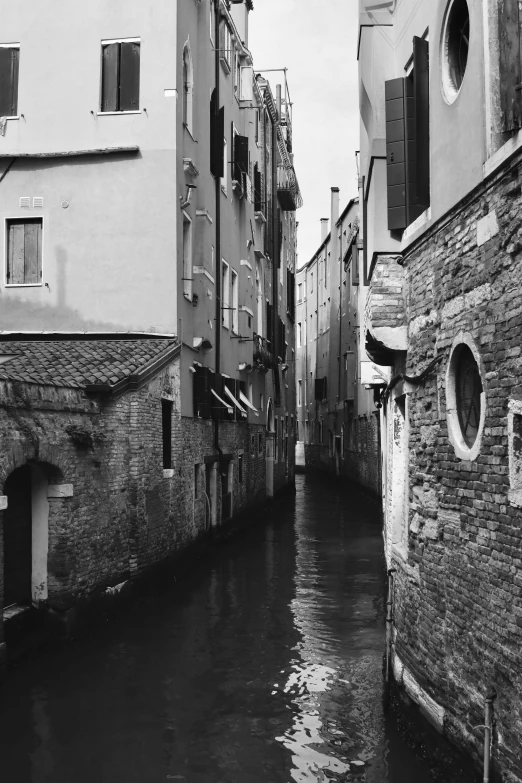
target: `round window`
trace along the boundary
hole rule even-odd
[[[469,46],[470,28],[469,10],[466,0],[452,0],[449,6],[444,27],[442,43],[442,78],[445,97],[450,103],[454,101],[459,93],[467,66]]]
[[[482,378],[481,359],[470,335],[460,334],[454,342],[446,378],[447,402],[447,416],[449,436],[458,457],[465,460],[473,460],[478,456],[485,419],[485,395]]]
[[[480,424],[482,383],[478,366],[472,353],[468,346],[462,346],[459,353],[456,371],[456,396],[458,419],[463,438],[468,447],[472,447],[476,440]]]

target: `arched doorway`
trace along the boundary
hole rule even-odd
[[[266,493],[268,497],[273,497],[274,493],[274,468],[275,446],[275,430],[273,406],[272,399],[269,397],[267,407],[267,420],[266,443]]]
[[[3,492],[7,497],[7,507],[3,512],[3,538],[4,610],[12,606],[26,607],[39,604],[42,600],[46,600],[48,594],[47,579],[48,531],[49,505],[48,495],[48,479],[42,467],[37,464],[27,464],[13,471],[6,480]]]

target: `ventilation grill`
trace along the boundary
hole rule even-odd
[[[19,203],[21,208],[30,208],[30,204],[31,200],[30,197],[20,197]]]
[[[43,208],[43,197],[34,197],[33,200],[33,208]]]

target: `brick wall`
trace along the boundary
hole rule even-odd
[[[0,387],[0,488],[14,469],[33,461],[41,465],[50,484],[73,485],[73,496],[49,499],[48,607],[59,612],[67,611],[80,599],[88,598],[141,573],[194,542],[208,531],[204,485],[205,459],[216,459],[213,421],[180,417],[179,359],[138,390],[113,399],[90,400],[79,390],[1,382]],[[266,426],[255,423],[219,422],[219,445],[223,453],[231,456],[233,517],[241,514],[266,499]],[[172,470],[163,471],[161,398],[172,400]],[[276,489],[283,487],[293,475],[293,461],[287,469],[280,446],[274,472]],[[221,483],[218,476],[216,509],[218,524],[221,517]],[[3,546],[0,546],[0,607],[3,599]],[[195,463],[201,466],[198,498],[194,497]],[[242,483],[239,479],[238,454],[243,453]],[[0,621],[0,645],[3,640],[3,627]],[[3,522],[0,510],[0,537]]]
[[[445,731],[478,759],[483,755],[484,700],[491,687],[497,689],[494,764],[503,781],[522,781],[520,742],[522,735],[522,510],[509,501],[508,401],[522,399],[522,222],[522,173],[520,156],[467,199],[412,247],[405,259],[409,343],[406,373],[415,377],[436,355],[443,361],[421,385],[405,388],[408,399],[408,502],[405,556],[393,549],[393,564],[397,571],[395,582],[396,652],[429,696],[445,708]],[[484,370],[482,379],[486,402],[486,417],[480,451],[474,460],[462,460],[456,454],[448,433],[446,373],[452,344],[459,333],[468,333],[477,347]],[[389,493],[395,478],[389,473]]]

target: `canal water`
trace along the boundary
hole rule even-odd
[[[431,730],[420,723],[416,712],[386,696],[382,675],[385,626],[385,582],[380,525],[375,506],[356,491],[325,478],[297,476],[297,494],[272,510],[264,524],[256,525],[201,557],[172,587],[145,596],[124,613],[89,637],[23,661],[0,682],[0,778],[7,783],[156,783],[170,780],[194,783],[287,783],[294,781],[360,780],[369,783],[419,783],[442,780],[448,783],[472,780]]]

